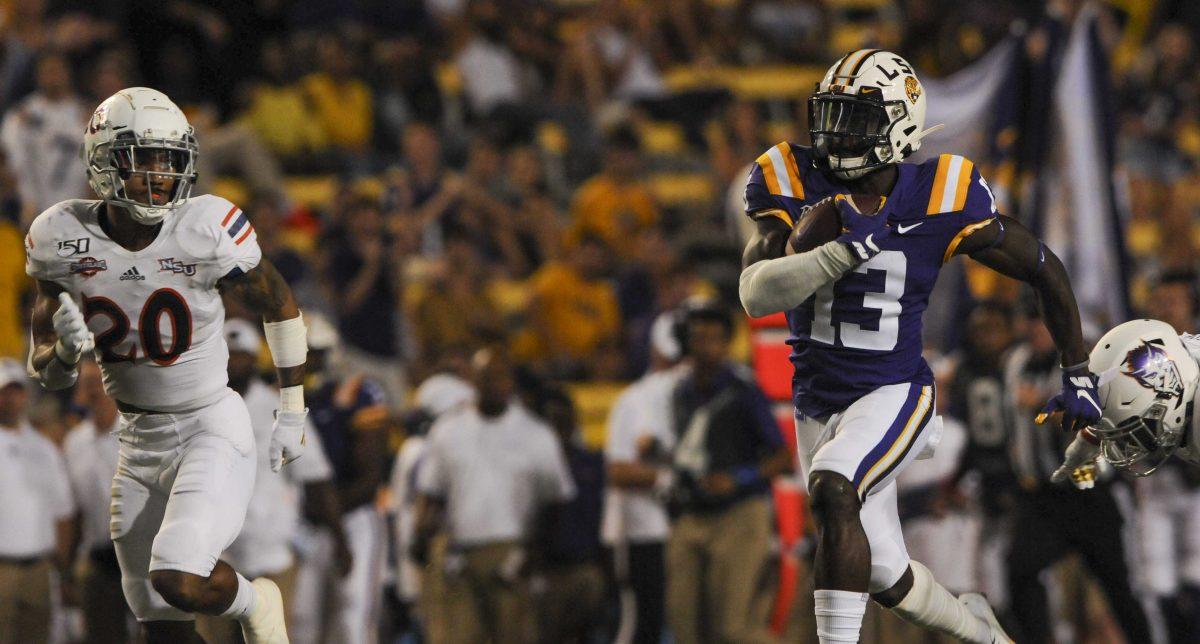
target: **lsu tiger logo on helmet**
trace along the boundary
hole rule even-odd
[[[912,103],[915,104],[922,93],[919,83],[914,76],[907,76],[905,79],[905,91],[907,96]]]
[[[1142,386],[1164,395],[1179,396],[1184,393],[1184,385],[1176,364],[1168,355],[1164,348],[1150,341],[1143,340],[1141,345],[1129,351],[1126,355],[1121,372],[1136,380]]]

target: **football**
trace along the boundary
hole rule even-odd
[[[819,202],[802,214],[794,227],[787,244],[786,253],[788,255],[810,251],[837,238],[841,231],[840,216],[831,196]],[[863,214],[875,214],[883,203],[882,197],[865,195],[850,195],[849,199]]]

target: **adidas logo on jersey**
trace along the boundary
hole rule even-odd
[[[143,281],[147,278],[139,272],[136,266],[131,268],[122,274],[119,279],[122,281],[131,280],[138,280]]]

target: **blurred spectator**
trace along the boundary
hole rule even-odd
[[[469,10],[471,15],[459,39],[461,43],[454,57],[454,62],[463,81],[463,90],[473,114],[480,117],[486,116],[498,107],[520,103],[526,94],[525,72],[520,61],[506,44],[500,4],[491,0],[471,3]]]
[[[465,184],[459,175],[445,167],[440,139],[437,130],[428,123],[414,122],[405,127],[403,138],[403,170],[390,173],[388,205],[397,211],[389,223],[395,234],[399,228],[402,234],[409,233],[418,239],[416,249],[425,256],[436,257],[443,254],[447,227],[451,224]]]
[[[58,571],[63,603],[75,604],[75,592],[71,574],[71,536],[76,528],[73,517],[76,510],[64,461],[56,446],[33,428],[26,417],[29,392],[24,367],[15,360],[0,357],[0,643],[49,642],[52,608],[57,602],[52,596],[54,569]]]
[[[704,642],[711,636],[730,642],[774,642],[767,628],[769,604],[763,600],[771,552],[770,480],[791,470],[793,458],[784,443],[766,396],[743,370],[729,361],[729,349],[733,331],[732,317],[710,304],[691,305],[684,320],[683,346],[690,368],[681,376],[672,393],[673,426],[678,440],[673,459],[677,477],[676,501],[679,514],[672,526],[667,551],[668,617],[675,639],[682,644]]]
[[[507,169],[506,184],[512,204],[510,224],[521,252],[527,273],[516,271],[513,277],[526,277],[548,261],[559,258],[562,235],[562,214],[549,190],[538,150],[529,144],[510,148],[506,159]]]
[[[29,222],[37,214],[54,204],[67,199],[84,198],[90,194],[84,169],[79,161],[81,135],[89,116],[88,108],[75,92],[69,61],[61,54],[47,53],[40,56],[37,65],[37,90],[4,115],[0,130],[0,140],[12,171],[15,175],[22,202],[22,221]]]
[[[308,540],[310,550],[299,571],[293,620],[297,625],[298,641],[311,641],[325,631],[331,641],[347,644],[376,642],[378,609],[382,598],[383,553],[386,536],[383,520],[375,508],[376,495],[384,480],[389,415],[382,387],[358,372],[358,362],[346,362],[350,375],[340,378],[330,364],[339,346],[336,332],[321,315],[314,313],[307,316],[309,349],[306,369],[315,379],[306,395],[310,411],[309,415],[332,466],[339,507],[342,513],[340,520],[351,562],[348,573],[338,568],[346,561],[336,535],[324,529]],[[331,607],[328,615],[322,612],[325,606]]]
[[[1011,509],[1013,492],[1016,484],[1008,454],[1009,428],[1013,420],[1005,390],[1004,357],[1016,338],[1014,334],[1015,315],[1010,305],[997,301],[984,301],[974,306],[967,319],[966,343],[962,355],[958,358],[953,375],[941,399],[948,400],[948,413],[963,422],[967,430],[967,444],[954,477],[954,483],[970,472],[979,477],[978,483],[983,511],[987,517],[997,518]]]
[[[945,404],[948,415],[962,424],[965,430],[965,444],[957,463],[937,502],[944,508],[962,507],[967,501],[966,491],[972,490],[982,527],[978,558],[983,586],[993,606],[1001,610],[1008,607],[1005,558],[1017,485],[1009,455],[1013,419],[1008,396],[1005,391],[1004,357],[1017,338],[1015,329],[1016,317],[1011,306],[1000,301],[985,301],[976,305],[968,315],[964,350],[956,359],[948,382],[938,390],[938,405]]]
[[[381,40],[373,45],[371,53],[375,76],[374,89],[375,102],[374,111],[376,122],[374,140],[374,146],[389,155],[398,151],[405,126],[415,121],[437,122],[443,110],[441,94],[434,77],[436,62],[431,54],[432,44],[424,42],[416,36]]]
[[[347,362],[354,365],[356,371],[367,374],[384,386],[388,405],[399,405],[404,396],[404,376],[400,362],[399,319],[399,295],[394,272],[397,259],[389,251],[385,223],[378,204],[368,198],[355,198],[345,212],[340,212],[337,224],[324,239],[321,262],[325,290],[328,300],[337,314],[337,330],[344,342],[339,348]]]
[[[101,52],[90,71],[87,88],[89,92],[89,105],[97,104],[112,95],[125,88],[137,85],[132,59],[133,55],[130,50],[121,48],[110,48]]]
[[[1168,24],[1161,29],[1144,54],[1136,58],[1124,88],[1124,104],[1125,152],[1131,165],[1140,166],[1154,176],[1171,179],[1178,177],[1182,170],[1178,147],[1179,132],[1185,128],[1179,117],[1188,116],[1194,122],[1196,116],[1195,105],[1200,98],[1200,84],[1196,79],[1196,57],[1194,37],[1182,24]]]
[[[603,541],[612,551],[612,566],[619,596],[619,632],[629,633],[633,644],[658,644],[662,638],[665,615],[666,573],[664,564],[669,525],[665,499],[674,477],[669,458],[676,440],[671,418],[671,396],[680,371],[674,367],[682,357],[678,334],[679,316],[672,311],[656,318],[651,335],[651,366],[646,374],[623,391],[609,414],[606,448],[608,490],[602,532]]]
[[[569,239],[572,243],[587,234],[596,235],[609,244],[621,259],[629,257],[633,250],[632,243],[639,232],[657,225],[660,218],[659,209],[652,196],[642,184],[642,163],[637,135],[631,128],[622,126],[613,131],[606,140],[604,170],[580,187],[575,196],[571,210],[572,221]]]
[[[416,617],[422,594],[420,565],[412,559],[411,552],[415,537],[418,491],[416,486],[420,463],[424,460],[427,450],[426,436],[431,425],[437,418],[461,406],[473,404],[475,396],[474,387],[466,378],[469,367],[465,358],[470,353],[456,352],[443,356],[436,372],[423,381],[414,394],[414,408],[408,413],[405,424],[406,437],[397,454],[393,467],[390,484],[395,512],[395,533],[396,589],[403,621],[400,630],[421,630],[415,623],[421,617]]]
[[[369,150],[373,129],[373,99],[371,87],[359,76],[357,55],[343,39],[331,34],[319,37],[317,54],[320,70],[303,78],[303,89],[317,119],[331,145],[352,159],[358,159]]]
[[[1196,319],[1200,308],[1199,277],[1192,271],[1171,271],[1163,274],[1152,288],[1147,303],[1147,316],[1169,323],[1179,334],[1197,332]]]
[[[728,185],[731,181],[736,189],[744,191],[749,164],[773,144],[767,136],[756,104],[746,101],[740,101],[730,105],[723,114],[723,119],[711,123],[707,132],[710,160],[719,185]],[[739,215],[744,217],[744,209],[739,208]]]
[[[537,359],[553,373],[576,377],[587,374],[597,377],[620,372],[604,362],[620,356],[613,349],[619,339],[621,320],[615,289],[605,276],[610,269],[612,260],[608,246],[601,238],[588,235],[580,239],[563,260],[548,263],[531,277],[531,293],[529,333],[520,346],[521,357]]]
[[[537,601],[539,640],[548,644],[567,643],[586,644],[592,641],[592,633],[601,621],[604,580],[601,568],[600,528],[604,502],[605,466],[603,455],[587,448],[581,442],[574,403],[564,390],[554,387],[539,394],[539,414],[554,430],[576,489],[575,497],[562,507],[549,531],[540,572],[545,584]]]
[[[0,217],[0,358],[24,358],[25,345],[28,334],[26,329],[21,302],[25,293],[32,285],[29,279],[25,276],[23,244],[23,235],[16,222],[4,217]],[[4,159],[0,156],[0,184],[8,184],[10,177]]]
[[[486,291],[488,269],[473,246],[465,240],[455,238],[448,241],[447,252],[436,273],[425,287],[412,312],[412,327],[426,360],[433,363],[456,349],[470,350],[500,339],[502,334],[501,319]]]
[[[109,529],[112,480],[117,470],[119,445],[116,433],[119,423],[119,416],[115,401],[107,396],[104,390],[100,368],[93,360],[81,360],[74,395],[74,405],[86,411],[87,417],[67,433],[63,447],[65,461],[78,511],[76,518],[79,527],[78,540],[71,552],[80,551],[84,554],[82,580],[79,584],[79,598],[83,611],[85,641],[96,644],[123,644],[130,635],[127,626],[133,618],[122,591],[120,571]]]
[[[1094,489],[1082,494],[1069,483],[1051,484],[1049,478],[1058,466],[1070,437],[1049,427],[1037,426],[1032,420],[1047,400],[1062,388],[1058,351],[1042,320],[1035,314],[1026,321],[1027,341],[1013,350],[1005,364],[1006,382],[1013,420],[1012,455],[1021,490],[1016,502],[1008,564],[1009,594],[1020,640],[1032,642],[1052,642],[1052,624],[1043,572],[1072,552],[1079,553],[1105,593],[1109,606],[1129,642],[1152,642],[1150,627],[1141,599],[1133,591],[1123,531],[1125,519],[1117,499],[1119,483],[1098,479]]]
[[[558,89],[560,102],[569,102],[581,93],[589,109],[596,112],[612,99],[625,102],[657,98],[667,93],[658,62],[652,55],[657,45],[651,9],[643,5],[623,3],[618,0],[603,0],[593,6],[582,30],[569,41],[559,74]]]
[[[204,141],[204,153],[196,158],[198,177],[194,195],[213,192],[215,178],[220,175],[241,179],[252,193],[274,195],[278,198],[283,196],[283,181],[282,170],[276,158],[264,147],[255,134],[244,123],[237,121],[226,123],[220,122],[218,109],[214,103],[199,103],[189,109],[188,118],[197,133],[197,138]]]
[[[248,103],[241,117],[268,149],[280,158],[286,168],[309,168],[317,165],[314,156],[325,151],[330,142],[304,91],[297,82],[295,66],[291,64],[285,43],[280,40],[269,40],[262,45],[261,77],[248,88]]]
[[[496,349],[477,352],[473,361],[473,376],[477,394],[476,405],[460,407],[438,418],[429,434],[426,458],[418,473],[419,500],[414,559],[428,561],[430,541],[440,529],[446,532],[450,546],[434,575],[440,575],[444,585],[428,618],[431,642],[477,642],[486,638],[498,644],[535,642],[535,621],[528,580],[529,559],[541,553],[532,546],[544,543],[556,509],[576,494],[566,463],[552,430],[515,399],[515,376],[508,357]]]
[[[229,348],[228,374],[230,387],[242,397],[249,412],[258,456],[258,469],[248,510],[240,533],[222,555],[223,559],[251,578],[268,577],[278,585],[284,599],[286,621],[291,630],[295,626],[293,601],[295,592],[296,568],[292,545],[297,539],[303,505],[311,509],[307,515],[332,536],[335,547],[337,572],[342,576],[350,570],[351,558],[341,524],[337,496],[331,481],[333,473],[322,447],[320,433],[310,424],[305,431],[304,456],[288,464],[279,472],[271,472],[269,453],[275,411],[279,406],[278,389],[263,381],[256,372],[256,362],[264,342],[254,323],[232,317],[225,323],[224,336]],[[198,616],[198,631],[212,644],[241,643],[240,628],[236,621]]]

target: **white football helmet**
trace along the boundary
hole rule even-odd
[[[135,87],[121,90],[101,103],[93,113],[84,136],[83,152],[89,183],[98,196],[106,202],[119,204],[127,209],[135,221],[147,225],[157,224],[172,210],[186,202],[196,179],[195,167],[198,149],[193,129],[184,114],[165,94],[151,88]],[[142,175],[147,186],[170,178],[174,183],[170,190],[161,195],[149,188],[144,202],[134,199],[126,188],[126,182],[134,175]]]
[[[1141,319],[1124,323],[1112,329],[1100,339],[1090,355],[1089,365],[1093,373],[1099,374],[1099,396],[1103,411],[1101,420],[1091,431],[1101,440],[1101,453],[1107,461],[1136,475],[1145,476],[1157,469],[1179,446],[1192,417],[1192,405],[1200,378],[1200,369],[1183,344],[1176,330],[1166,323],[1158,320]]]
[[[901,161],[920,148],[920,139],[942,126],[924,129],[926,106],[925,92],[910,65],[897,54],[877,49],[862,49],[846,55],[829,69],[808,103],[809,126],[814,152],[814,165],[830,170],[839,178],[845,180],[857,179],[885,165]]]

